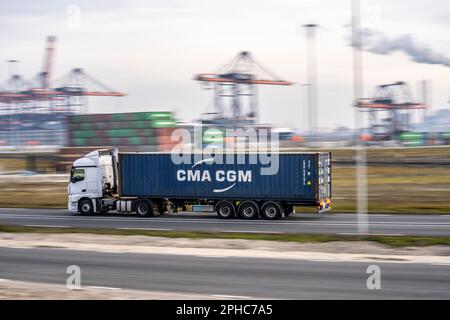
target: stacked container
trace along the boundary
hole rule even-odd
[[[170,138],[176,123],[172,112],[138,112],[136,113],[96,114],[73,115],[68,118],[69,136],[68,147],[119,147],[131,151],[168,151],[174,145]]]
[[[57,147],[65,145],[66,125],[65,120],[67,115],[62,113],[17,113],[13,114],[7,115],[4,114],[0,115],[0,146],[43,147]]]

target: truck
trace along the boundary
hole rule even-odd
[[[284,218],[295,213],[295,206],[313,206],[321,213],[331,210],[332,189],[331,176],[331,153],[278,153],[269,155],[260,153],[227,153],[207,155],[200,153],[186,154],[181,156],[168,153],[122,153],[117,149],[101,149],[92,152],[73,162],[68,189],[68,209],[82,215],[89,215],[114,211],[121,213],[131,213],[141,217],[151,217],[155,215],[188,210],[192,212],[216,212],[221,219],[231,219],[236,218],[248,220],[258,219],[275,220]]]

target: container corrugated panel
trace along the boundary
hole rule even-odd
[[[274,175],[263,175],[261,169],[268,165],[250,164],[248,154],[244,155],[246,164],[220,164],[207,161],[198,162],[194,164],[174,164],[170,154],[134,154],[120,153],[119,157],[120,189],[122,196],[163,197],[203,199],[203,198],[226,199],[250,199],[257,200],[272,199],[313,204],[320,202],[319,191],[319,154],[279,154],[279,163],[278,172]],[[237,155],[233,155],[235,163]],[[329,191],[331,195],[331,179]],[[323,156],[329,157],[328,153]]]
[[[70,146],[134,146],[134,145],[138,146],[145,145],[153,145],[156,143],[156,139],[152,137],[133,137],[129,138],[76,138],[69,140]]]
[[[74,123],[70,124],[70,130],[77,131],[91,131],[100,130],[123,129],[150,129],[154,127],[154,121],[128,121],[126,122],[112,122],[80,123]]]
[[[91,114],[77,115],[73,115],[69,117],[69,123],[93,123],[102,122],[106,123],[115,122],[126,122],[133,121],[150,120],[154,121],[167,120],[174,120],[173,113],[171,112],[160,112],[147,112],[125,113],[103,114]]]
[[[161,120],[157,120],[153,121],[153,127],[156,128],[171,128],[175,126],[176,124],[175,120],[171,119],[163,119]]]
[[[120,130],[114,130],[92,131],[75,131],[71,132],[71,137],[76,139],[79,138],[91,138],[95,137],[110,138],[120,138],[143,137],[153,137],[154,133],[153,129],[124,129]]]

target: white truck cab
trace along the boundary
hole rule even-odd
[[[71,171],[70,180],[68,187],[68,210],[73,211],[79,211],[86,214],[101,211],[108,210],[104,208],[99,208],[99,200],[103,198],[114,189],[115,185],[114,176],[114,165],[113,156],[117,154],[117,150],[96,150],[77,160],[73,163]]]

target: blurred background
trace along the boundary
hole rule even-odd
[[[322,1],[229,1],[221,3],[210,1],[156,1],[52,1],[41,3],[26,1],[0,4],[0,40],[3,44],[0,59],[0,206],[5,207],[66,207],[67,174],[73,161],[92,150],[105,147],[119,147],[121,151],[169,152],[175,143],[169,139],[174,129],[184,128],[192,132],[197,125],[202,127],[202,140],[195,147],[199,149],[212,144],[221,147],[226,129],[246,128],[263,129],[279,134],[281,151],[305,151],[324,150],[333,152],[334,211],[351,213],[356,208],[355,164],[357,144],[367,147],[369,212],[445,213],[449,211],[450,184],[450,110],[448,105],[450,94],[450,48],[445,38],[450,10],[445,1],[433,0],[433,7],[421,1],[365,1],[361,12],[352,12],[350,2]],[[362,23],[355,28],[355,17]]]

